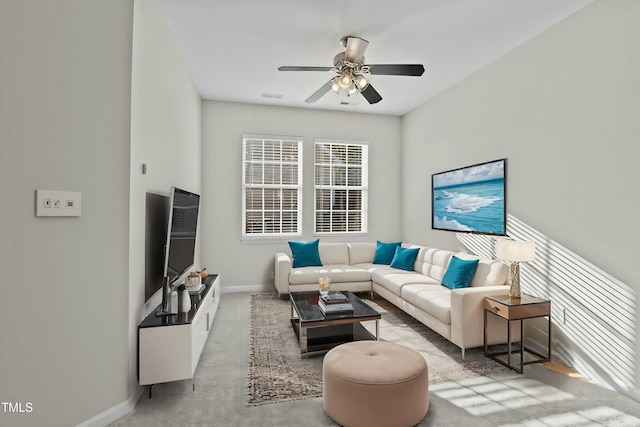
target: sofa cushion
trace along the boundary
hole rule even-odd
[[[339,264],[346,265],[350,264],[349,259],[349,251],[348,247],[346,243],[320,243],[319,248],[319,252],[321,260],[324,265],[328,265]]]
[[[408,302],[425,311],[445,324],[451,324],[451,290],[442,286],[435,286],[431,284],[408,284],[402,287],[401,296]]]
[[[397,268],[409,271],[413,271],[415,261],[419,251],[419,248],[410,248],[396,247],[395,253],[393,258],[390,264],[391,267]]]
[[[389,265],[381,264],[374,264],[371,262],[367,263],[361,263],[355,264],[352,266],[359,268],[369,271],[372,275],[373,272],[378,270],[397,271],[397,269],[392,269]]]
[[[292,255],[292,267],[294,268],[310,266],[323,266],[322,262],[320,258],[318,246],[319,244],[319,239],[308,242],[288,241]]]
[[[442,279],[442,285],[443,285],[451,289],[464,288],[468,287],[477,268],[479,260],[463,260],[455,256],[452,256],[446,271]]]
[[[375,264],[384,264],[389,265],[392,261],[396,252],[396,248],[400,246],[402,242],[392,242],[388,243],[377,241],[376,244],[376,250],[373,262]]]
[[[348,243],[349,263],[351,265],[366,263],[372,263],[375,256],[376,246],[375,242],[355,242],[353,243]]]
[[[461,259],[479,259],[478,266],[469,287],[486,286],[503,285],[507,283],[509,267],[501,261],[482,258],[481,260],[477,256],[461,252],[456,254],[457,257]]]
[[[357,282],[363,282],[370,281],[371,277],[371,273],[366,270],[345,264],[337,264],[335,265],[313,266],[292,269],[289,278],[289,284],[294,285],[318,283],[319,278],[323,276],[327,276],[331,278],[332,283]]]
[[[422,247],[415,264],[415,270],[440,282],[444,274],[449,263],[449,261],[454,252],[447,250],[426,247]]]
[[[434,285],[440,285],[440,282],[418,273],[411,271],[396,269],[379,269],[372,272],[372,281],[378,284],[396,295],[401,296],[401,290],[405,285],[418,283],[422,283]]]

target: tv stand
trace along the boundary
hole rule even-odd
[[[159,306],[157,312],[151,312],[138,326],[138,375],[139,385],[149,385],[149,398],[154,384],[193,378],[200,357],[208,337],[220,299],[220,275],[214,274],[208,276],[205,280],[205,289],[200,295],[190,295],[192,306],[188,313],[173,313],[161,312],[163,306]]]

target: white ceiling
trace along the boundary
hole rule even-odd
[[[351,2],[326,0],[160,0],[161,7],[200,95],[204,99],[395,115],[403,115],[588,4],[593,0],[402,0],[367,2]],[[281,65],[332,66],[333,57],[343,49],[338,40],[347,35],[355,35],[371,42],[365,52],[366,64],[413,63],[425,64],[425,73],[420,77],[371,75],[370,82],[384,99],[377,104],[371,105],[359,94],[352,98],[358,105],[341,105],[339,96],[331,91],[313,105],[303,102],[335,74],[330,72],[280,72],[276,69]],[[280,100],[262,98],[261,93],[284,95]]]

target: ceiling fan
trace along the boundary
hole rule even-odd
[[[338,74],[330,80],[308,98],[305,102],[314,103],[330,90],[337,92],[346,91],[348,96],[353,96],[360,92],[371,105],[383,100],[380,94],[373,88],[368,79],[369,75],[421,76],[424,72],[424,66],[420,64],[365,64],[364,52],[369,44],[367,40],[353,36],[345,36],[339,41],[346,49],[334,57],[334,67],[300,66],[282,66],[277,69],[281,71],[330,71]]]

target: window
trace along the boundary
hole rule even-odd
[[[243,134],[243,205],[242,238],[263,238],[276,237],[281,238],[301,235],[302,179],[302,137],[284,137],[251,135]]]
[[[328,233],[332,234],[343,233],[367,233],[368,157],[368,144],[359,142],[351,142],[315,140],[315,233],[319,234]]]

